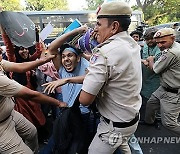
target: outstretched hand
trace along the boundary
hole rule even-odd
[[[56,88],[63,85],[67,83],[67,80],[65,79],[58,79],[58,80],[46,83],[41,86],[46,86],[46,89],[45,87],[44,92],[45,92],[49,93],[47,94],[54,93]]]
[[[49,56],[45,56],[41,58],[44,62],[45,63],[50,62],[54,57],[55,59],[56,55],[47,55]]]

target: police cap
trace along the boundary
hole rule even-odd
[[[174,35],[175,37],[175,33],[173,29],[171,28],[163,28],[159,30],[154,34],[154,38],[159,38],[171,35]]]
[[[100,6],[98,11],[97,12],[97,18],[114,18],[112,17],[121,18],[130,18],[131,14],[132,14],[132,10],[130,6],[127,3],[118,1],[113,1],[115,2],[110,2],[104,3]]]

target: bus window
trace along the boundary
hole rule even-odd
[[[48,37],[49,40],[50,38],[50,41],[54,39],[58,36],[59,33],[63,32],[70,23],[76,19],[78,19],[82,24],[86,24],[93,29],[96,23],[96,11],[27,11],[22,13],[26,14],[32,21],[33,21],[35,25],[39,27],[40,31],[41,31],[50,21],[54,28],[53,31]],[[130,26],[129,31],[131,31],[141,24],[142,20],[142,12],[140,11],[133,11],[132,18],[132,22]],[[47,42],[47,40],[44,41]]]

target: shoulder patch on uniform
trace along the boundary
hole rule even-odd
[[[167,57],[167,55],[164,55],[164,54],[160,56],[160,61],[164,61]]]
[[[93,64],[95,63],[98,57],[98,55],[94,54],[93,54],[90,59],[90,63]]]

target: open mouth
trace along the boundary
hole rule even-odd
[[[72,68],[72,64],[71,63],[68,63],[64,64],[64,67],[69,70],[70,69]]]
[[[23,58],[27,58],[28,56],[28,54],[22,54],[22,56]]]

